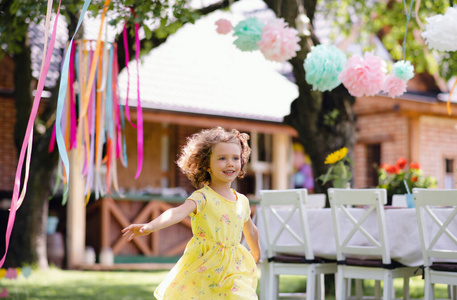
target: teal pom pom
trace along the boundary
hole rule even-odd
[[[253,51],[259,49],[258,43],[261,39],[261,35],[264,24],[256,18],[252,17],[245,20],[241,21],[234,27],[234,31],[233,35],[238,38],[233,43],[242,51]]]
[[[313,86],[313,90],[326,91],[330,91],[338,86],[341,82],[338,78],[338,76],[346,64],[347,58],[344,52],[334,46],[324,45],[319,45],[312,48],[311,52],[308,53],[304,62],[304,66],[306,73],[306,81]]]
[[[411,65],[410,61],[406,61],[402,60],[403,61],[398,61],[393,65],[392,74],[397,78],[402,80],[407,81],[413,78],[414,76],[414,66]]]

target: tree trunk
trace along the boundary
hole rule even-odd
[[[17,212],[15,224],[13,229],[6,261],[4,267],[19,267],[25,264],[37,264],[41,268],[48,268],[46,252],[46,224],[48,213],[48,198],[50,194],[50,180],[55,169],[58,157],[55,153],[49,154],[47,150],[52,130],[48,129],[44,136],[34,130],[34,135],[30,171],[26,194],[23,203]],[[14,90],[16,113],[16,119],[14,135],[15,144],[19,156],[33,104],[30,49],[26,40],[21,46],[22,51],[13,56],[15,66],[14,75]],[[25,168],[22,172],[21,184],[24,184]]]
[[[284,122],[297,130],[300,142],[309,156],[313,166],[314,179],[327,172],[328,166],[324,164],[326,156],[330,153],[344,146],[348,147],[349,153],[353,153],[355,138],[355,118],[353,112],[353,105],[355,101],[342,84],[330,92],[313,91],[311,86],[305,81],[306,75],[303,64],[307,54],[311,51],[312,46],[320,43],[314,33],[312,26],[310,37],[301,37],[301,49],[291,61],[294,76],[299,89],[299,97],[292,102],[290,115],[284,117]],[[297,0],[266,0],[268,6],[275,11],[277,16],[284,19],[291,27],[295,27],[295,20],[298,14]],[[303,0],[304,10],[312,24],[317,0]],[[326,274],[325,287],[326,294],[329,295],[334,292],[334,277]],[[315,181],[314,191],[318,193],[325,193],[331,184],[322,186],[320,181]],[[337,115],[329,114],[337,110]],[[326,207],[330,206],[327,199]]]
[[[313,91],[311,86],[305,81],[306,75],[303,64],[307,54],[311,51],[312,46],[320,43],[314,33],[313,28],[310,28],[311,37],[301,37],[300,45],[301,49],[294,58],[289,61],[293,67],[293,73],[299,89],[299,97],[292,102],[290,115],[284,117],[284,122],[297,130],[299,136],[299,140],[303,145],[312,162],[314,179],[327,172],[328,166],[324,164],[325,159],[328,154],[344,146],[349,149],[349,153],[353,153],[355,138],[355,118],[353,112],[354,97],[349,94],[342,84],[330,92]],[[274,10],[277,16],[284,19],[291,27],[295,27],[295,20],[298,14],[297,0],[266,0],[267,5]],[[306,13],[312,23],[316,7],[316,1],[308,1],[304,0],[303,5]],[[320,181],[315,181],[315,192],[325,192],[330,185],[322,186]]]

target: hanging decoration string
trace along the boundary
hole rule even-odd
[[[22,191],[17,204],[17,209],[20,207],[25,197],[29,177],[30,169],[29,167],[31,162],[31,158],[33,141],[33,129],[30,133],[27,150],[26,165]],[[48,38],[50,23],[52,12],[52,8],[53,0],[49,0],[47,4],[47,11],[45,19],[45,33],[43,51],[42,61],[41,63],[40,74],[42,73],[45,64],[47,48],[48,44]],[[41,99],[41,95],[39,98]]]
[[[406,40],[407,36],[408,28],[409,23],[413,5],[414,1],[415,0],[411,0],[409,11],[407,8],[406,0],[403,0],[406,17],[406,23],[405,30],[404,39],[402,47],[402,55],[400,58],[400,60],[405,60],[406,56],[405,57],[406,44]]]
[[[69,48],[66,52],[62,70],[57,103],[56,120],[55,124],[56,126],[56,140],[60,157],[64,166],[65,178],[70,175],[70,169],[69,160],[67,152],[66,145],[63,135],[62,130],[62,114],[64,109],[65,101],[65,97],[67,89],[70,58],[72,51],[73,42],[74,38],[82,23],[83,18],[91,1],[90,0],[86,0],[83,7],[75,32],[69,44]],[[68,186],[69,185],[65,184],[65,196],[68,192]],[[106,6],[103,12],[106,13]],[[109,3],[109,0],[106,1]]]
[[[71,117],[73,111],[78,111],[80,116],[75,126],[77,130],[76,139],[77,151],[77,164],[80,168],[78,171],[85,181],[86,205],[93,190],[96,199],[111,191],[111,186],[120,195],[117,179],[116,159],[126,157],[125,134],[125,127],[120,126],[124,122],[119,101],[117,79],[118,68],[117,61],[117,49],[116,44],[99,41],[100,51],[95,50],[97,42],[89,40],[78,40],[70,58],[68,90],[73,96],[69,95],[69,100],[73,97],[80,101],[68,101],[64,109],[63,115],[68,117],[63,122],[63,126],[66,130],[64,133],[67,150],[72,141],[66,137],[71,137],[73,129],[66,121]],[[93,87],[88,102],[81,101],[89,87]],[[90,83],[92,68],[94,61],[97,61],[97,66],[94,70],[93,84]],[[86,114],[81,112],[87,107]],[[71,90],[71,85],[78,88]],[[101,25],[101,31],[106,24]],[[96,54],[100,55],[97,60]]]
[[[39,78],[37,89],[31,111],[19,157],[14,184],[12,199],[10,207],[5,237],[5,252],[0,262],[0,268],[4,264],[8,250],[11,236],[14,225],[17,210],[20,204],[18,199],[21,181],[21,176],[26,148],[31,152],[31,148],[28,145],[31,141],[34,123],[36,118],[44,86],[52,55],[56,36],[57,23],[60,12],[60,0],[59,5],[49,45],[47,52],[43,52],[43,55],[45,55],[44,64],[42,64],[41,72]],[[30,161],[28,160],[25,166],[26,170],[30,168]],[[48,0],[48,9],[52,4],[52,0]],[[26,186],[26,182],[24,182],[24,189]],[[50,13],[50,8],[46,14]],[[44,29],[48,32],[48,27]],[[27,175],[30,171],[26,171]]]
[[[139,59],[140,49],[139,32],[138,34],[139,28],[139,24],[135,22],[135,44],[136,46],[135,53],[137,72],[137,137],[138,151],[137,149],[138,155],[137,172],[134,179],[137,179],[141,173],[143,161],[143,119],[141,103],[140,96],[140,90],[139,67]]]
[[[129,50],[127,36],[127,26],[126,28],[127,21],[125,21],[124,25],[123,34],[123,38],[125,57],[125,65],[127,73],[127,91],[126,96],[125,111],[126,117],[129,122],[132,126],[132,127],[136,128],[136,127],[132,122],[130,117],[129,102],[129,92],[130,80],[129,61],[130,61],[129,54]]]

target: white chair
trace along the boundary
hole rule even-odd
[[[345,300],[349,296],[346,290],[350,279],[369,279],[376,280],[377,284],[375,288],[375,298],[380,299],[379,281],[384,281],[383,292],[383,300],[393,299],[394,293],[393,278],[404,278],[403,291],[403,299],[409,299],[409,277],[416,276],[417,267],[406,267],[392,260],[391,261],[384,214],[384,206],[387,202],[386,189],[338,189],[330,188],[328,192],[334,226],[338,265],[336,285],[336,300]],[[369,214],[376,214],[376,218],[370,218],[371,224],[367,221]],[[350,208],[353,206],[364,207],[358,209]]]
[[[260,190],[261,199],[260,204],[265,230],[267,246],[268,263],[265,263],[262,273],[262,281],[266,281],[261,284],[261,299],[267,300],[276,299],[280,296],[278,292],[279,275],[303,275],[307,276],[306,293],[306,299],[312,300],[317,299],[324,299],[325,294],[324,287],[324,274],[334,274],[336,271],[336,262],[327,262],[314,256],[313,250],[310,238],[310,230],[307,219],[306,204],[309,196],[306,189],[292,189],[288,190]]]
[[[417,217],[423,252],[424,266],[424,300],[434,299],[434,284],[439,283],[446,284],[452,287],[452,299],[456,299],[457,273],[457,221],[456,217],[457,213],[457,190],[418,189],[416,187],[413,191],[415,201]]]

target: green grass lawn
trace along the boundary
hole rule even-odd
[[[282,275],[281,277],[279,289],[283,292],[304,292],[306,283],[306,276],[300,276]],[[410,295],[411,299],[422,299],[424,295],[424,287],[422,278],[420,276],[412,278],[410,282]],[[447,285],[441,284],[435,284],[435,295],[436,299],[446,299],[448,294],[447,291]],[[364,280],[363,284],[364,296],[374,296],[374,280]],[[396,298],[401,299],[403,294],[403,279],[394,279],[395,294]],[[326,298],[330,300],[335,298],[334,294],[335,292],[333,289]],[[355,287],[352,288],[355,290]]]
[[[38,270],[32,271],[32,275],[26,278],[20,274],[17,279],[0,278],[0,292],[5,286],[8,291],[10,299],[21,299],[40,300],[44,299],[95,300],[130,300],[155,299],[152,293],[168,272],[168,270],[152,271],[83,271],[63,270],[52,268],[46,271]],[[304,291],[305,278],[300,276],[281,276],[280,291],[285,292],[297,292]],[[412,298],[419,299],[423,297],[423,280],[419,277],[415,277],[410,284]],[[436,298],[444,298],[447,294],[446,285],[436,285]],[[364,285],[365,292],[372,295],[374,282],[365,280]],[[400,298],[402,291],[402,280],[395,280],[396,295]],[[327,299],[335,299],[331,294]]]

